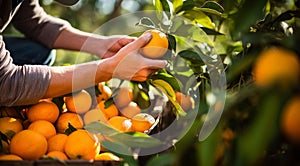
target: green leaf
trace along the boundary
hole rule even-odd
[[[93,133],[97,133],[105,135],[116,134],[114,133],[118,133],[121,132],[113,128],[102,122],[98,121],[99,122],[92,122],[84,126],[84,128],[88,131]]]
[[[135,101],[141,109],[145,109],[149,107],[151,104],[150,99],[148,93],[144,90],[139,88],[135,88],[138,89],[137,95],[136,96]]]
[[[205,27],[209,28],[214,29],[215,27],[210,18],[211,17],[209,17],[205,14],[198,8],[193,8],[193,9],[185,11],[183,15],[184,17],[189,19],[194,22],[200,24]]]
[[[72,127],[72,125],[69,121],[68,123],[68,127],[65,131],[64,133],[67,135],[69,135],[73,132],[77,130],[73,125]]]
[[[234,29],[232,30],[233,34],[233,37],[236,38],[240,36],[241,34],[246,32],[250,30],[250,26],[256,23],[257,20],[259,20],[263,19],[265,13],[264,12],[264,8],[267,3],[267,0],[260,0],[256,1],[250,0],[245,0],[244,4],[242,6],[235,15],[234,24]]]
[[[192,62],[195,64],[205,65],[204,64],[204,63],[199,54],[193,51],[189,50],[184,50],[180,52],[179,51],[178,55],[183,58]]]
[[[154,29],[156,27],[155,24],[151,19],[152,18],[147,17],[143,17],[138,21],[140,22],[136,23],[136,26],[140,26]]]
[[[173,12],[176,13],[179,11],[180,11],[180,10],[183,5],[183,0],[172,0],[173,8]]]
[[[208,35],[225,35],[221,33],[212,29],[204,27],[199,27]]]
[[[176,53],[176,40],[174,36],[169,34],[167,34],[167,36],[169,44],[169,48],[167,49],[171,50],[174,50]]]
[[[137,132],[128,132],[124,133],[120,132],[107,136],[114,141],[119,142],[127,146],[137,148],[148,148],[158,146],[162,144],[161,141],[155,138],[143,133]]]
[[[161,154],[157,156],[152,157],[147,163],[146,166],[163,166],[170,165],[173,161],[176,155],[173,153],[164,153],[166,154]]]
[[[181,91],[181,87],[180,83],[175,77],[170,74],[166,72],[160,72],[156,74],[151,76],[150,79],[155,80],[160,79],[165,81],[169,84],[170,84],[172,88],[176,91]]]
[[[200,7],[205,8],[212,9],[221,13],[225,12],[224,11],[224,9],[221,5],[214,1],[207,1]]]

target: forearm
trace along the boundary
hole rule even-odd
[[[51,77],[50,84],[48,88],[44,97],[47,98],[52,97],[56,97],[73,92],[93,86],[98,83],[100,82],[107,81],[112,78],[112,73],[108,72],[112,70],[107,70],[107,68],[109,68],[113,66],[110,61],[104,60],[99,60],[101,61],[96,61],[77,65],[69,66],[64,66],[52,67],[51,70]]]
[[[101,50],[105,50],[109,49],[105,47],[104,42],[104,41],[107,37],[102,36],[85,32],[79,30],[72,27],[68,27],[63,30],[62,31],[58,36],[53,45],[53,48],[60,49],[65,49],[77,51],[81,51],[101,56],[102,53]]]

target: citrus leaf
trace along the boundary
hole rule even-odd
[[[65,134],[68,135],[69,135],[73,132],[77,130],[73,125],[72,127],[72,125],[69,121],[68,123],[68,127],[65,131]]]
[[[173,76],[172,75],[165,72],[160,72],[156,74],[151,76],[150,79],[155,80],[160,79],[165,81],[169,84],[170,84],[172,88],[176,91],[181,91],[181,86],[179,81]]]
[[[193,9],[185,11],[183,15],[185,17],[196,23],[200,24],[205,27],[209,28],[214,29],[214,25],[211,20],[210,17],[209,17],[200,10],[200,8],[193,8]]]
[[[171,50],[174,50],[176,53],[176,40],[174,36],[169,34],[167,34],[167,36],[169,44],[169,48],[167,49]]]
[[[212,9],[221,13],[225,12],[224,11],[224,9],[221,5],[214,1],[207,1],[200,7],[205,8]]]
[[[107,136],[114,141],[119,142],[125,145],[130,147],[143,148],[148,148],[157,146],[161,145],[161,141],[155,138],[143,133],[137,132],[128,132],[124,133],[117,133]]]
[[[97,133],[105,135],[109,135],[112,134],[121,132],[115,129],[102,122],[98,121],[96,122],[92,122],[84,126],[84,128],[88,131],[93,133]]]
[[[180,11],[180,10],[183,5],[183,0],[172,0],[173,8],[173,12],[176,13],[179,11]]]
[[[179,51],[178,55],[183,58],[192,62],[195,64],[205,65],[204,64],[204,63],[199,54],[193,51],[189,50],[184,50],[180,52]]]

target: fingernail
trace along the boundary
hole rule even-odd
[[[146,32],[148,33],[145,33],[144,37],[148,40],[150,40],[152,38],[152,34],[150,32]]]

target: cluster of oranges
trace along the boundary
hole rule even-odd
[[[131,88],[127,87],[121,87],[118,91],[113,103],[106,107],[105,101],[112,96],[112,89],[103,83],[99,83],[98,87],[100,94],[94,98],[85,89],[73,95],[64,97],[63,111],[60,112],[59,107],[50,99],[44,99],[26,109],[21,113],[22,117],[12,108],[6,108],[1,111],[0,126],[0,131],[7,136],[9,141],[2,140],[3,147],[0,156],[0,160],[35,160],[46,157],[55,157],[63,160],[72,159],[101,160],[112,160],[117,161],[121,159],[101,146],[101,141],[105,138],[99,134],[93,134],[84,129],[84,125],[88,124],[95,121],[104,123],[121,132],[133,131],[138,132],[144,132],[150,129],[155,121],[154,117],[149,114],[140,112],[141,110],[133,100],[133,93]],[[70,133],[66,132],[70,125],[77,130]],[[95,106],[92,101],[97,101]]]

